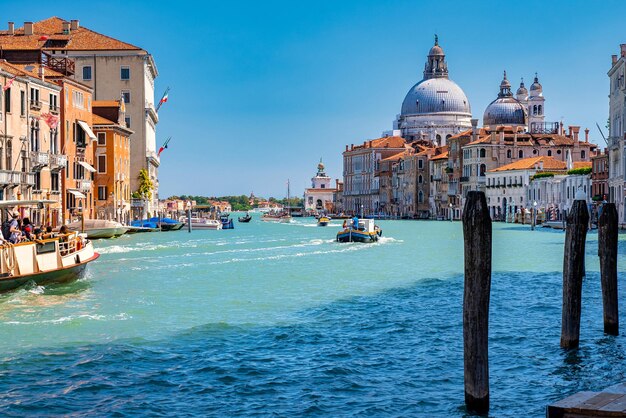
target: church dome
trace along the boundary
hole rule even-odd
[[[446,78],[431,78],[420,81],[411,88],[405,97],[402,106],[401,115],[416,115],[436,113],[462,113],[471,116],[471,111],[469,102],[463,90],[454,82]]]
[[[534,81],[530,88],[531,94],[531,96],[538,96],[542,94],[542,85],[539,83],[538,78],[536,73],[535,76]]]
[[[523,80],[523,78],[518,89],[516,93],[517,96],[521,96],[525,97],[528,96],[528,91],[525,87]]]
[[[507,79],[505,71],[503,80],[500,86],[500,92],[497,99],[491,102],[484,112],[483,121],[483,125],[493,127],[501,125],[526,125],[527,118],[525,109],[521,102],[514,98],[510,90],[510,84]]]

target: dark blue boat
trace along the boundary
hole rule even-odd
[[[222,229],[234,229],[234,225],[233,220],[229,218],[229,214],[223,214],[225,215],[220,215],[220,220],[222,224]]]
[[[172,231],[179,230],[184,227],[184,223],[175,220],[170,218],[166,218],[152,217],[146,221],[152,222],[157,224],[155,225],[160,226],[162,231]]]

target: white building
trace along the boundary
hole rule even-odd
[[[402,104],[401,113],[396,117],[393,130],[401,130],[401,136],[409,141],[420,139],[430,140],[440,146],[445,145],[448,138],[470,127],[471,112],[470,103],[462,89],[448,77],[448,69],[443,50],[439,45],[437,36],[435,36],[435,43],[429,52],[423,74],[423,79],[413,86],[406,95]]]
[[[551,177],[543,177],[532,180],[528,189],[527,202],[537,202],[537,206],[541,212],[545,212],[548,220],[562,220],[573,205],[577,191],[580,190],[584,192],[587,198],[587,204],[591,203],[591,175],[567,175],[564,174]]]
[[[609,147],[609,201],[615,203],[617,208],[620,222],[622,223],[626,222],[626,196],[624,191],[626,176],[626,145],[625,141],[626,103],[626,44],[620,44],[620,58],[616,55],[612,55],[612,66],[608,73],[610,81],[609,104],[609,137],[608,141]]]
[[[321,160],[317,167],[317,173],[311,180],[312,187],[305,189],[304,196],[304,203],[305,211],[309,212],[318,212],[322,211],[327,212],[333,212],[335,209],[335,199],[337,195],[337,187],[332,187],[331,178],[325,174],[325,167]]]

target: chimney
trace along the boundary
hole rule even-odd
[[[559,124],[559,135],[563,135],[564,131],[563,130],[563,125],[564,127],[562,120]]]
[[[45,79],[45,67],[43,65],[39,65],[39,67],[38,74],[42,81]]]
[[[571,139],[572,137],[572,128],[573,128],[572,126],[568,126],[568,132],[566,136],[570,137]]]
[[[79,29],[79,20],[71,20],[71,30],[75,31],[75,30]]]
[[[8,34],[10,35],[14,35],[14,22],[8,22]]]
[[[349,148],[347,144],[346,143],[345,150],[346,151],[348,151]]]
[[[617,55],[611,55],[612,65],[614,65],[617,61]]]
[[[27,36],[33,35],[33,23],[31,22],[25,22],[24,25],[24,35]]]
[[[626,55],[626,44],[620,44],[621,57],[625,57]]]
[[[575,142],[575,146],[577,146],[579,141],[579,135],[580,127],[578,126],[571,126],[570,128],[572,132],[572,138]]]
[[[477,131],[478,119],[471,119],[472,133],[472,142],[476,140],[477,138]]]
[[[589,141],[589,132],[590,132],[588,128],[586,128],[585,131],[585,142],[588,143]]]
[[[70,22],[68,22],[64,21],[62,24],[62,30],[64,35],[69,35],[70,33]]]
[[[504,144],[504,138],[505,134],[504,131],[504,127],[501,127],[499,130],[499,138],[498,142],[501,144]]]

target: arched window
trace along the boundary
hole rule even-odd
[[[421,184],[422,184],[423,180],[423,179],[422,175],[419,175],[418,178],[418,183]]]
[[[552,150],[548,150],[547,152],[547,156],[552,156]]]
[[[538,115],[542,115],[542,105],[538,105]]]
[[[480,176],[485,176],[486,169],[486,165],[485,164],[481,164],[480,167]]]
[[[13,170],[12,161],[12,142],[11,140],[7,140],[6,147],[6,170]]]
[[[520,158],[520,159],[524,157],[524,155],[523,150],[519,150],[518,153],[518,158]]]
[[[481,148],[480,151],[480,158],[485,158],[486,156],[486,150],[483,148]]]
[[[508,159],[512,158],[512,152],[509,148],[509,150],[507,150],[507,158],[510,158]]]
[[[448,140],[450,137],[451,139],[451,136],[453,135],[449,134],[446,136],[446,140]]]
[[[436,137],[436,139],[438,142],[441,141],[441,135],[437,134]]]
[[[423,203],[423,193],[424,192],[420,191],[418,193],[418,201],[419,203]]]
[[[581,150],[581,159],[582,159],[584,160],[586,156],[586,154],[584,150]]]
[[[537,105],[535,105],[533,106],[533,110],[532,114],[534,115],[537,115]]]

